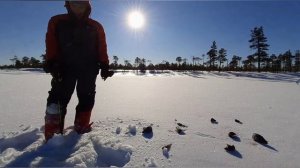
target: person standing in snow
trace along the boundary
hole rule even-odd
[[[56,133],[63,133],[65,116],[67,112],[67,106],[76,87],[77,95],[79,102],[76,108],[76,112],[74,124],[74,129],[77,133],[82,134],[91,131],[90,119],[95,100],[96,79],[100,69],[102,79],[105,80],[113,75],[113,71],[109,71],[109,61],[107,51],[107,47],[104,29],[101,24],[89,17],[91,12],[91,6],[88,0],[77,1],[68,0],[64,2],[68,13],[54,16],[49,21],[46,37],[46,56],[44,69],[46,73],[51,73],[53,78],[51,82],[52,89],[49,92],[45,117],[45,126],[44,135],[47,142]]]

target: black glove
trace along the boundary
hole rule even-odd
[[[53,78],[58,79],[62,79],[62,70],[61,66],[58,62],[54,61],[46,61],[43,68],[46,73],[50,73],[51,74]]]
[[[99,65],[101,66],[99,66],[101,70],[101,74],[100,74],[103,80],[105,81],[108,77],[112,77],[114,75],[114,71],[109,71],[109,65],[104,63],[100,63]]]

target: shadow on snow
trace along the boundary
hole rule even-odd
[[[53,140],[55,137],[50,140],[45,144],[43,143],[44,138],[42,129],[35,129],[35,130],[24,132],[12,137],[4,137],[0,139],[0,152],[2,163],[1,167],[70,167],[84,165],[88,167],[108,167],[112,166],[123,167],[130,161],[130,157],[133,151],[125,145],[120,144],[117,140],[116,142],[109,140],[103,142],[103,137],[96,136],[95,134],[90,134],[78,135],[75,131],[70,131],[67,135],[59,136],[59,139]]]

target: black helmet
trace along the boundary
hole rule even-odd
[[[90,4],[90,0],[65,0],[65,7],[69,6],[70,3],[75,2],[84,2],[88,3],[89,6],[92,6]]]
[[[69,14],[73,13],[72,12],[70,8],[70,3],[81,2],[86,2],[88,6],[87,7],[87,11],[86,9],[85,16],[88,17],[89,17],[91,13],[91,5],[90,0],[65,0],[65,5],[64,5],[66,8]]]

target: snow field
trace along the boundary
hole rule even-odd
[[[50,88],[50,76],[42,73],[26,71],[0,71],[0,127],[1,136],[0,140],[0,166],[43,166],[74,166],[83,167],[108,166],[149,167],[153,166],[162,167],[297,167],[300,156],[300,146],[298,140],[300,136],[298,129],[300,125],[299,102],[300,96],[299,73],[275,74],[270,73],[228,72],[172,72],[156,75],[151,74],[139,75],[132,73],[117,73],[115,77],[104,82],[99,78],[97,82],[97,88],[96,101],[92,116],[94,123],[92,132],[80,136],[73,132],[72,127],[75,115],[74,110],[77,103],[76,94],[74,94],[70,102],[66,119],[67,133],[63,136],[57,136],[43,146],[43,121],[47,92]],[[252,140],[252,133],[258,133],[264,136],[268,141],[269,145],[261,145]],[[184,134],[180,135],[176,132],[177,122],[188,126]],[[150,125],[153,127],[153,135],[142,135],[142,129]],[[235,145],[236,151],[231,153],[225,151],[226,144]],[[232,140],[227,134],[232,131],[238,135],[239,140]],[[172,143],[171,151],[165,151],[162,147]],[[219,123],[214,125],[209,121],[213,116]],[[235,123],[235,119],[240,120],[243,124]]]

